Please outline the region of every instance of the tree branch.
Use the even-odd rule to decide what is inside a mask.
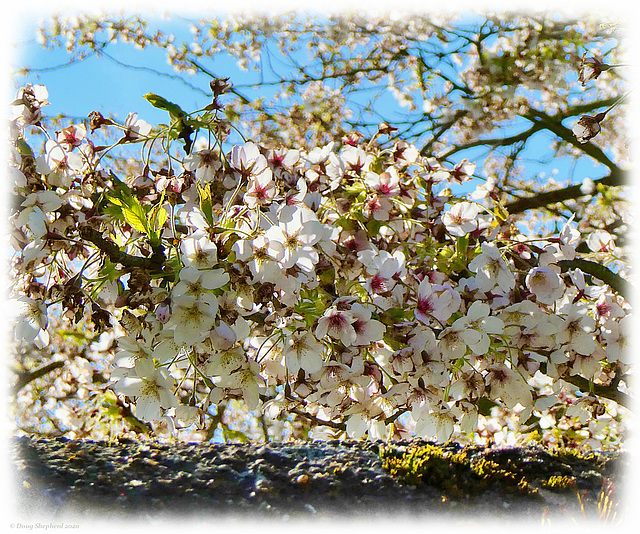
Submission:
[[[581,184],[577,184],[561,189],[539,193],[534,196],[522,198],[505,205],[505,207],[510,214],[521,213],[530,209],[536,209],[564,201],[578,198],[585,195],[581,190]],[[616,167],[609,175],[593,181],[596,185],[600,184],[610,186],[620,186],[625,184],[625,172]]]
[[[607,284],[627,300],[633,289],[629,282],[603,265],[583,259],[575,259],[573,260],[562,260],[557,262],[557,265],[565,272],[570,269],[578,268],[584,272],[591,275]]]
[[[534,124],[532,127],[525,131],[510,137],[486,139],[478,139],[471,142],[456,146],[444,154],[440,156],[441,159],[445,159],[458,152],[479,146],[489,146],[494,147],[505,146],[509,146],[522,141],[526,141],[534,134],[544,127],[540,124]]]
[[[102,233],[89,226],[79,226],[79,233],[81,238],[92,243],[108,256],[113,263],[119,263],[126,267],[133,268],[139,268],[155,272],[160,272],[166,259],[162,245],[153,248],[153,254],[149,257],[143,257],[131,255],[124,252],[112,241],[103,237]]]
[[[289,411],[309,420],[318,425],[322,426],[326,426],[343,431],[346,430],[346,423],[340,423],[332,421],[327,421],[319,419],[314,416],[304,412],[298,409],[294,408]]]
[[[17,383],[13,386],[12,391],[13,395],[17,395],[20,390],[33,381],[56,369],[63,367],[65,362],[61,360],[55,360],[32,371],[16,372],[18,379]]]
[[[560,123],[566,117],[560,116],[556,117],[548,115],[538,110],[532,108],[524,117],[534,123],[539,122],[547,129],[558,136],[564,141],[580,149],[590,156],[594,159],[610,168],[612,172],[621,172],[620,170],[599,147],[592,143],[580,143],[570,129]]]
[[[632,398],[625,393],[618,390],[616,383],[609,386],[594,384],[583,377],[578,375],[560,377],[565,381],[577,387],[583,392],[587,392],[591,391],[598,396],[612,400],[618,404],[625,407],[630,407],[632,403]]]

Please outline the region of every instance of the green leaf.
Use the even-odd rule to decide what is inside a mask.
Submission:
[[[219,253],[219,259],[225,259],[229,260],[229,256],[232,252],[232,248],[235,243],[241,238],[236,232],[231,232],[228,237],[224,241],[222,249]]]
[[[118,398],[116,394],[112,391],[108,389],[105,389],[102,396],[103,403],[110,405],[117,405],[118,402]]]
[[[343,189],[345,193],[351,196],[357,196],[361,194],[361,193],[365,191],[365,187],[361,182],[357,182],[352,185],[348,185],[343,186]]]
[[[477,405],[478,409],[478,413],[486,417],[491,415],[491,408],[498,405],[493,401],[486,397],[482,397],[478,400]]]
[[[173,103],[158,95],[152,93],[148,93],[143,97],[152,104],[151,105],[159,109],[167,111],[174,120],[184,118],[186,114],[177,104]]]
[[[19,138],[17,142],[17,148],[20,154],[25,156],[29,156],[33,157],[34,156],[33,152],[31,148],[25,140],[21,138]]]
[[[117,265],[106,258],[103,265],[98,272],[98,278],[105,278],[109,281],[112,282],[119,278],[123,273],[117,269]]]
[[[368,230],[369,234],[373,236],[378,235],[379,232],[381,227],[383,226],[383,222],[373,219],[368,221],[366,225]]]
[[[374,160],[371,165],[370,171],[371,170],[377,174],[381,174],[384,170],[384,160],[382,157],[378,156]]]
[[[200,208],[208,223],[212,226],[214,226],[213,219],[212,204],[210,188],[207,186],[202,186],[198,185],[198,189],[200,201]]]
[[[114,195],[111,195],[107,194],[107,199],[113,204],[117,206],[122,207],[124,204],[123,200]]]
[[[162,228],[168,218],[168,214],[163,205],[164,201],[164,190],[157,204],[151,209],[147,218],[147,227],[151,245],[155,246],[159,245],[161,240]]]
[[[157,217],[155,223],[155,227],[159,230],[163,227],[168,218],[168,214],[167,210],[163,207],[158,211]]]
[[[400,308],[391,308],[386,310],[381,317],[381,321],[385,322],[386,317],[391,317],[394,323],[400,322],[406,319],[407,310]]]
[[[455,255],[461,258],[466,258],[469,246],[469,239],[468,235],[464,235],[466,236],[461,236],[457,237],[456,244],[456,251]]]
[[[155,107],[167,111],[172,119],[173,123],[167,132],[169,139],[182,139],[185,144],[185,153],[190,153],[191,147],[193,142],[191,136],[195,131],[192,124],[194,121],[187,120],[187,113],[182,110],[178,105],[158,95],[152,93],[148,93],[143,97]]]
[[[123,216],[121,207],[114,204],[107,206],[101,210],[101,214],[109,216],[109,218],[121,221],[123,220]]]
[[[146,215],[142,207],[138,204],[137,206],[133,205],[130,207],[123,207],[122,212],[125,219],[133,228],[148,235],[149,233],[147,223]]]

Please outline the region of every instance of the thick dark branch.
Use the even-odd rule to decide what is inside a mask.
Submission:
[[[525,131],[510,137],[485,139],[479,139],[471,142],[456,146],[441,156],[439,157],[444,160],[445,160],[452,155],[461,151],[479,146],[488,146],[492,147],[509,146],[521,142],[526,141],[534,134],[544,127],[540,124],[534,124],[532,127]]]
[[[576,259],[572,260],[561,260],[556,263],[564,272],[570,269],[574,269],[578,268],[585,273],[589,274],[607,284],[622,296],[628,301],[633,289],[626,280],[603,265],[598,263],[582,259]]]
[[[89,226],[80,226],[79,233],[81,238],[92,243],[108,256],[113,263],[119,263],[126,267],[144,269],[153,272],[160,272],[166,259],[162,245],[154,248],[153,253],[150,257],[141,257],[128,254],[124,252],[112,241],[103,237],[102,233]]]
[[[410,410],[405,408],[399,410],[393,414],[387,417],[384,421],[385,425],[387,425],[391,423],[394,423],[400,416],[409,411]]]
[[[539,193],[534,196],[519,199],[506,205],[505,208],[512,214],[521,213],[529,209],[538,209],[553,204],[577,198],[585,195],[581,190],[581,184],[577,184],[561,189]],[[609,186],[620,186],[625,184],[625,173],[616,167],[609,175],[593,181],[596,185],[601,184]]]
[[[556,117],[548,115],[543,112],[534,109],[530,109],[524,117],[535,123],[539,122],[547,129],[558,136],[564,141],[580,149],[593,158],[611,169],[612,173],[616,171],[620,173],[620,170],[599,147],[592,143],[580,143],[570,129],[561,124],[562,116]]]
[[[630,407],[632,403],[632,398],[625,393],[618,390],[616,385],[613,384],[609,386],[594,384],[580,375],[574,375],[572,376],[563,376],[561,379],[579,388],[581,391],[586,392],[592,391],[595,395],[612,400],[618,404],[625,407]]]
[[[504,146],[509,146],[519,142],[526,141],[534,134],[543,129],[548,129],[558,135],[557,127],[555,130],[550,128],[548,124],[543,120],[534,120],[532,127],[525,131],[509,137],[497,138],[479,139],[455,147],[440,157],[445,160],[453,154],[467,149],[479,146],[499,147]],[[558,124],[563,120],[570,117],[586,114],[604,107],[608,107],[620,99],[616,97],[604,100],[573,106],[565,112],[557,115],[552,119]],[[583,149],[585,147],[576,141],[574,136],[566,128],[562,127],[566,130],[561,137],[575,146]],[[525,117],[530,120],[534,117],[541,117],[542,113],[532,109]],[[551,118],[545,115],[546,118]]]
[[[13,394],[15,395],[23,388],[31,382],[45,375],[54,370],[64,366],[64,361],[57,360],[40,367],[32,371],[21,372],[17,372],[18,380],[12,389]]]
[[[337,423],[339,422],[321,420],[314,416],[304,412],[298,409],[291,409],[290,411],[295,414],[307,419],[311,421],[317,425],[326,426],[343,431],[346,430],[346,423]]]
[[[574,117],[580,115],[588,114],[598,109],[607,108],[611,106],[616,102],[620,100],[620,97],[612,97],[607,99],[595,101],[587,103],[574,105],[569,108],[564,112],[558,113],[555,117],[559,120],[563,120],[570,117]]]

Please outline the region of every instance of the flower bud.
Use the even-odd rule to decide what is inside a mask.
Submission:
[[[598,77],[604,70],[608,70],[609,66],[604,64],[594,57],[587,58],[585,53],[582,58],[582,59],[579,71],[579,80],[584,88],[588,80],[599,78]]]
[[[572,130],[577,139],[581,143],[585,143],[597,135],[601,131],[600,122],[604,119],[605,113],[600,113],[594,117],[588,116],[582,116]]]
[[[171,309],[168,303],[162,303],[157,306],[156,311],[156,317],[158,321],[163,324],[167,323],[171,316]]]
[[[224,322],[221,322],[210,331],[210,337],[215,348],[222,351],[230,349],[237,341],[237,336],[232,328]]]

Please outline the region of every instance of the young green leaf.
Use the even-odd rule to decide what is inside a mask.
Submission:
[[[167,111],[174,120],[180,119],[186,116],[186,114],[177,104],[173,103],[158,95],[152,93],[148,93],[143,97],[152,104],[151,105],[159,109]]]
[[[134,229],[144,233],[148,234],[148,231],[146,217],[144,213],[134,207],[133,208],[127,207],[123,207],[122,212],[125,219]]]

